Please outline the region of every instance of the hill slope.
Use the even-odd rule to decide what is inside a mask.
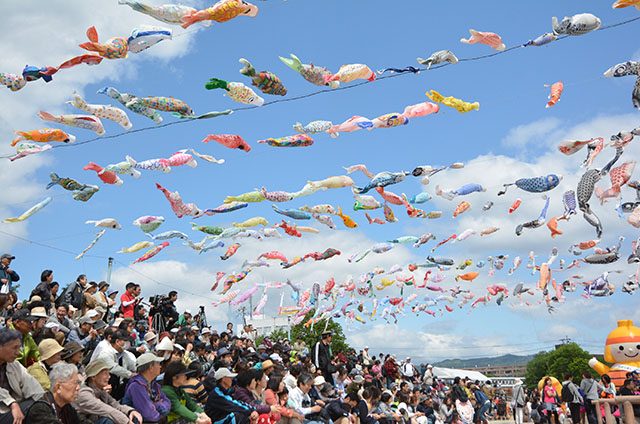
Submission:
[[[533,357],[533,355],[520,356],[518,355],[506,354],[498,357],[461,359],[450,359],[441,361],[433,364],[436,366],[450,368],[469,368],[489,366],[498,366],[521,365],[528,363]]]

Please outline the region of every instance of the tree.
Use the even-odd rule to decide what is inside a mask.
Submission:
[[[291,327],[290,333],[292,342],[298,339],[302,339],[310,349],[320,340],[321,334],[325,331],[332,331],[333,335],[331,347],[334,354],[345,352],[351,348],[346,342],[346,338],[343,332],[341,325],[331,319],[327,321],[320,321],[311,326],[305,327],[303,324],[313,317],[315,311],[311,310],[300,323]],[[287,336],[281,329],[270,334],[269,339],[274,340],[281,339]]]
[[[564,378],[565,374],[571,374],[575,379],[579,379],[585,371],[591,370],[587,362],[592,356],[575,343],[569,343],[559,346],[555,350],[548,352],[540,352],[528,363],[525,377],[527,386],[530,388],[536,387],[540,379],[548,375],[556,377],[561,382]]]

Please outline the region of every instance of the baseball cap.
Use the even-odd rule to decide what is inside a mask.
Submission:
[[[12,259],[10,260],[16,259],[14,258],[16,257],[9,253],[5,253],[0,256],[0,259]]]
[[[217,351],[217,356],[220,357],[231,353],[228,348],[224,347]]]
[[[204,327],[201,332],[202,335],[206,334],[210,334],[211,332],[211,331],[208,327]]]
[[[163,362],[163,358],[157,356],[152,353],[144,353],[137,358],[136,363],[136,369],[153,362],[159,362],[157,363]]]
[[[326,381],[324,377],[322,376],[318,376],[314,378],[313,383],[314,386],[320,386],[324,384],[325,384]]]
[[[24,309],[20,309],[20,310],[15,311],[12,316],[12,319],[15,321],[21,320],[24,321],[34,321],[40,318],[32,316],[28,310]]]
[[[238,375],[236,373],[232,373],[228,368],[222,367],[215,372],[214,379],[219,380],[226,377],[234,378]]]
[[[115,364],[111,362],[107,359],[103,357],[99,357],[87,364],[85,371],[86,377],[94,377],[104,369],[111,370]]]

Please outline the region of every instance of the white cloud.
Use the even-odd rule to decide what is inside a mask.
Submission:
[[[537,121],[512,128],[502,140],[502,145],[507,147],[520,148],[525,148],[531,143],[535,143],[538,145],[546,145],[546,137],[560,126],[561,122],[558,118],[552,117],[544,118]]]
[[[128,36],[134,28],[142,24],[167,26],[125,6],[119,6],[116,1],[100,2],[100,11],[96,14],[96,3],[79,0],[54,0],[45,3],[37,2],[8,3],[3,5],[3,12],[0,17],[0,25],[3,29],[3,53],[0,57],[0,72],[20,74],[25,64],[37,66],[56,66],[71,57],[85,53],[78,45],[86,40],[85,30],[95,24],[101,41],[117,36]],[[0,139],[13,140],[15,130],[29,130],[57,125],[43,124],[35,115],[40,109],[55,113],[70,113],[64,105],[74,90],[82,94],[85,86],[105,80],[114,80],[135,74],[139,65],[146,61],[161,61],[165,64],[175,58],[185,55],[189,50],[194,39],[194,31],[185,31],[178,27],[172,27],[176,36],[173,40],[167,40],[137,55],[131,54],[124,60],[105,60],[97,66],[80,65],[74,68],[62,70],[53,76],[53,82],[36,81],[28,83],[21,91],[12,92],[0,85],[0,100],[3,106],[0,118]],[[20,189],[5,191],[0,199],[0,217],[16,216],[48,195],[56,195],[45,191],[42,183],[34,178],[39,169],[55,164],[55,151],[49,151],[41,154],[21,159],[11,163],[5,162],[0,169],[0,187],[19,187]],[[28,236],[28,221],[18,224],[2,225],[3,230],[22,237]],[[64,127],[65,131],[74,134],[80,140],[92,134],[84,130]],[[5,250],[13,245],[14,239],[2,238],[0,249]],[[0,155],[12,154],[15,150],[4,143],[0,147]],[[98,102],[92,94],[90,103],[111,103],[106,96]],[[55,30],[45,23],[55,23]],[[108,132],[116,128],[110,126]]]
[[[414,358],[416,363],[420,360],[435,361],[443,359],[476,357],[481,356],[496,356],[509,353],[514,351],[514,347],[509,345],[509,340],[503,337],[493,335],[489,338],[482,336],[477,336],[462,332],[444,334],[432,332],[407,330],[390,324],[376,324],[347,334],[347,341],[359,350],[368,345],[371,353],[376,354],[380,352],[395,354],[400,360],[407,356]],[[389,335],[393,333],[393,342],[390,346]]]

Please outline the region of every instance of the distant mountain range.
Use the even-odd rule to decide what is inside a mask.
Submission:
[[[449,368],[469,368],[491,366],[525,365],[532,359],[534,355],[521,356],[517,355],[508,354],[496,357],[473,358],[467,359],[449,359],[434,363],[434,366]]]

